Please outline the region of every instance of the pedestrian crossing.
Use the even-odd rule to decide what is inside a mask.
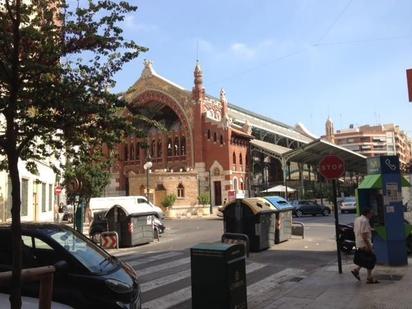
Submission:
[[[120,258],[135,268],[139,276],[141,290],[144,309],[191,308],[191,286],[190,253],[187,251],[173,251],[164,253],[156,253],[148,255],[138,255]],[[246,264],[246,269],[248,304],[248,308],[261,308],[265,300],[269,301],[273,301],[276,296],[280,297],[279,291],[286,291],[296,285],[298,281],[305,277],[305,271],[298,268],[274,269],[270,265],[253,261],[247,259]]]

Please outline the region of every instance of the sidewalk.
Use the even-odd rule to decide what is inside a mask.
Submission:
[[[411,289],[412,275],[412,258],[409,258],[409,265],[401,267],[377,266],[374,271],[374,275],[381,282],[378,284],[366,284],[366,270],[361,269],[361,281],[357,281],[349,271],[354,267],[351,262],[352,256],[344,257],[342,268],[344,273],[339,274],[337,263],[332,265],[326,266],[317,270],[307,277],[300,281],[298,285],[292,290],[285,291],[285,293],[269,304],[266,304],[265,308],[281,308],[330,309],[356,308],[363,309],[384,309],[388,308],[395,309],[407,309],[412,308],[412,293]]]

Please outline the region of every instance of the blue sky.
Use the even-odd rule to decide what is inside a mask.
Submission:
[[[116,76],[117,84],[115,91],[125,91],[138,79],[143,68],[143,58],[153,60],[155,72],[190,90],[193,85],[193,70],[198,57],[204,74],[204,84],[208,94],[218,96],[220,88],[224,88],[230,102],[290,125],[300,122],[316,135],[323,135],[326,118],[332,117],[336,129],[348,128],[350,124],[358,125],[384,123],[396,123],[412,137],[412,103],[408,102],[405,70],[412,67],[412,0],[212,0],[203,1],[175,0],[132,0],[140,9],[128,16],[123,26],[126,38],[134,40],[151,50],[129,64]]]

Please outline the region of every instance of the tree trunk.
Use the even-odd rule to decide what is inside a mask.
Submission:
[[[13,263],[10,301],[11,303],[11,308],[16,309],[21,309],[21,280],[22,256],[21,222],[20,211],[21,206],[20,187],[20,181],[18,167],[18,157],[16,149],[7,152],[8,163],[9,167],[9,173],[12,185],[12,210],[11,208],[12,220],[11,229],[12,235]]]

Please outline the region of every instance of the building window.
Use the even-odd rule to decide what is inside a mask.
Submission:
[[[172,142],[171,138],[168,139],[167,154],[169,157],[173,155]]]
[[[42,212],[46,212],[46,206],[47,208],[46,201],[46,184],[44,183],[42,183],[42,200],[41,198],[42,202]]]
[[[238,182],[237,178],[234,178],[233,181],[233,185],[235,193],[236,192],[238,191]]]
[[[22,179],[22,199],[21,204],[22,202],[21,212],[21,216],[27,216],[28,214],[28,180],[26,179]]]
[[[220,135],[220,144],[223,145],[223,137],[224,136]]]
[[[136,154],[136,160],[139,160],[140,158],[140,143],[137,143],[136,146],[136,150],[135,148]]]
[[[243,178],[240,178],[240,190],[244,191],[242,190],[244,190],[244,185]]]
[[[128,145],[126,145],[128,144],[124,145],[124,160],[127,161],[128,159]]]
[[[216,132],[214,132],[213,139],[214,142],[218,141],[217,140],[217,136]]]
[[[207,135],[207,137],[210,141],[211,135],[210,128],[209,130],[208,128]]]
[[[130,148],[130,158],[131,160],[135,160],[135,153],[134,148],[132,145]]]
[[[181,155],[185,155],[186,153],[186,146],[185,137],[183,137],[185,136],[181,137],[180,144],[180,149],[181,149],[180,151]]]
[[[239,164],[243,165],[241,164],[243,164],[242,155],[240,152],[239,157]]]
[[[158,140],[157,145],[157,157],[162,157],[162,141],[160,140]]]
[[[184,187],[182,183],[179,183],[178,187],[177,188],[177,197],[180,198],[184,198]]]
[[[234,151],[233,154],[233,164],[236,164],[236,155]]]
[[[174,154],[175,156],[179,156],[180,154],[179,140],[178,137],[175,137],[174,142]]]
[[[155,153],[156,141],[154,140],[152,140],[150,148],[150,155],[153,157],[155,157],[156,154]]]
[[[49,207],[49,211],[52,211],[52,207],[53,193],[53,185],[51,184],[49,184],[49,193],[48,197],[49,197],[48,205]]]

